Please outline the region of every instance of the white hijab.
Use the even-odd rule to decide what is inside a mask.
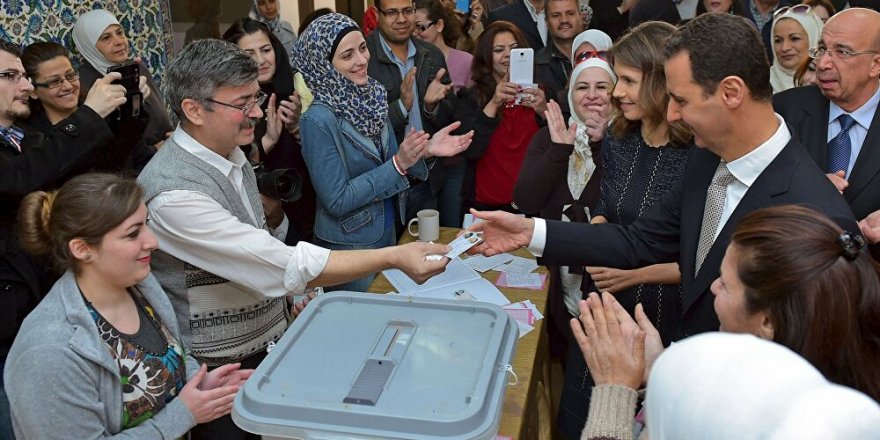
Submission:
[[[771,44],[774,37],[776,24],[782,19],[786,18],[794,20],[800,24],[806,34],[808,41],[808,48],[812,48],[817,47],[823,25],[822,20],[811,11],[803,13],[794,13],[789,10],[778,17],[774,18],[771,30]],[[770,71],[770,79],[773,93],[784,91],[794,87],[794,76],[795,70],[788,70],[779,65],[776,58],[776,52],[775,49],[771,51],[773,55],[773,62]]]
[[[585,122],[577,114],[575,110],[574,95],[575,86],[581,73],[590,68],[600,68],[609,75],[612,87],[616,82],[617,78],[610,66],[607,62],[598,58],[590,58],[576,65],[571,73],[568,89],[568,100],[571,111],[571,116],[569,120],[569,125],[573,123],[577,125],[577,129],[573,153],[570,157],[567,177],[569,189],[574,199],[578,199],[590,178],[594,172],[596,167],[589,144],[589,139]]]
[[[105,75],[108,68],[114,64],[108,61],[96,48],[96,44],[101,34],[111,25],[121,25],[113,14],[103,9],[95,9],[81,15],[77,20],[74,26],[72,34],[73,40],[78,50],[89,64],[97,70],[100,75]]]
[[[596,29],[589,29],[577,35],[572,45],[572,51],[571,56],[572,64],[574,64],[575,55],[578,47],[585,43],[590,43],[598,51],[606,51],[611,48],[613,41],[606,33]]]
[[[646,401],[648,435],[651,440],[682,439],[696,438],[710,440],[813,438],[864,439],[876,436],[876,430],[880,425],[880,405],[858,391],[829,383],[818,370],[796,353],[781,345],[746,334],[718,333],[704,333],[687,339],[668,348],[655,363],[648,382]]]

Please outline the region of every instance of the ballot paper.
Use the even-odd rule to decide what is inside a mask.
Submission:
[[[535,305],[529,300],[506,305],[502,307],[517,323],[519,331],[519,336],[520,338],[524,336],[534,329],[534,323],[544,317],[537,309]]]
[[[396,269],[384,270],[383,274],[402,296],[406,296],[478,301],[491,303],[502,306],[510,303],[509,299],[489,281],[483,278],[475,271],[463,263],[461,259],[453,258],[442,273],[433,277],[421,285],[418,284],[402,272]]]
[[[528,274],[538,268],[537,262],[533,259],[525,258],[516,256],[512,256],[511,261],[503,265],[496,267],[495,270],[502,272],[520,274]]]
[[[546,278],[546,274],[528,273],[503,273],[497,278],[496,285],[501,287],[520,288],[535,290],[540,290],[543,288]]]
[[[507,253],[503,253],[490,257],[486,257],[482,255],[473,255],[463,260],[464,264],[481,273],[491,270],[512,260],[513,256]]]

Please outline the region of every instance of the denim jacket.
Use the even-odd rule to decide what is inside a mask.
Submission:
[[[302,116],[300,122],[302,142],[302,153],[317,195],[317,210],[314,232],[317,237],[327,242],[344,245],[368,246],[379,241],[385,232],[385,199],[398,195],[399,212],[405,213],[409,180],[397,172],[391,158],[399,150],[390,122],[386,122],[385,128],[382,132],[380,148],[370,139],[358,132],[351,123],[336,116],[328,106],[321,102],[314,102]],[[422,159],[408,170],[409,175],[422,180],[427,179],[427,167]]]

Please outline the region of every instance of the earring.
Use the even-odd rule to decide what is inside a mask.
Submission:
[[[87,253],[85,257],[85,261],[90,261],[92,257],[90,253]]]

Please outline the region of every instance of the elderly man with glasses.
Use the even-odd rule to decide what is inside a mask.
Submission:
[[[869,9],[853,8],[841,12],[829,19],[822,31],[818,46],[809,51],[817,66],[817,86],[794,88],[773,96],[774,107],[793,128],[793,133],[807,149],[820,168],[824,170],[842,193],[859,221],[863,233],[873,244],[871,250],[875,258],[880,257],[880,198],[880,114],[877,110],[880,103],[880,13]]]
[[[15,223],[21,199],[31,191],[56,187],[60,179],[76,166],[81,164],[114,137],[104,118],[125,101],[125,87],[110,84],[119,74],[113,74],[98,82],[86,101],[79,109],[46,134],[31,130],[20,122],[30,115],[28,99],[34,87],[26,74],[20,58],[21,52],[18,46],[0,39],[0,308],[3,312],[0,318],[0,438],[13,438],[8,405],[2,385],[2,373],[6,355],[24,318],[35,307],[54,281],[54,276],[47,271],[44,264],[26,255],[18,243]]]
[[[255,121],[264,116],[259,104],[266,98],[259,88],[257,63],[239,47],[221,40],[199,40],[188,45],[167,67],[162,91],[180,123],[171,137],[138,177],[144,188],[150,224],[160,244],[152,263],[154,273],[173,302],[187,352],[210,367],[239,361],[243,368],[255,368],[266,355],[267,348],[283,335],[292,317],[304,308],[306,299],[289,308],[285,298],[319,286],[339,284],[395,266],[420,282],[443,270],[448,260],[428,261],[427,254],[444,254],[449,246],[419,243],[366,251],[332,251],[303,242],[288,247],[278,238],[286,235],[287,218],[270,225],[265,217],[253,170],[239,146],[253,142]],[[227,416],[192,429],[193,439],[242,439],[248,437]]]

